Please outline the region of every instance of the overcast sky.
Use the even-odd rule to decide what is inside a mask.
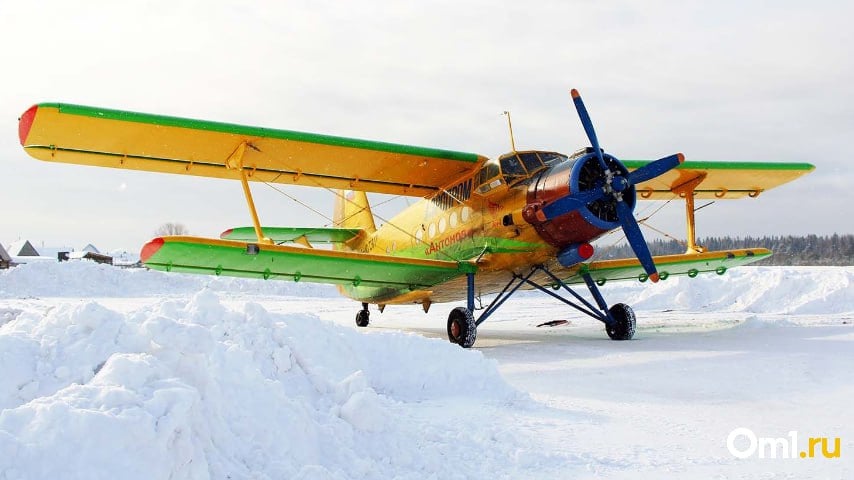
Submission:
[[[852,233],[852,132],[854,128],[854,63],[852,59],[854,3],[842,1],[672,1],[547,1],[335,2],[313,1],[246,2],[153,0],[145,1],[7,1],[0,4],[0,61],[3,67],[0,96],[0,179],[0,243],[26,238],[35,245],[138,249],[164,221],[181,222],[195,235],[216,236],[224,229],[250,222],[238,182],[38,162],[24,153],[17,139],[17,117],[34,102],[63,102],[346,136],[472,152],[494,157],[510,149],[502,110],[512,111],[517,146],[570,152],[588,144],[568,96],[570,87],[581,90],[605,149],[619,158],[657,158],[682,150],[690,160],[806,161],[817,165],[816,173],[752,200],[720,202],[698,213],[698,235],[735,235]],[[261,222],[272,225],[323,225],[329,222],[261,183],[254,186]],[[290,186],[286,192],[331,213],[331,193]],[[681,205],[671,205],[651,223],[682,237]],[[406,204],[398,200],[379,210],[384,217]]]

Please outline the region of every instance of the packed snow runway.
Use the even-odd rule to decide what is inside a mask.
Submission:
[[[426,316],[418,306],[373,310],[367,330],[354,327],[357,305],[325,287],[124,270],[85,263],[43,263],[0,272],[0,479],[65,478],[254,478],[413,478],[854,478],[854,372],[854,268],[745,267],[720,276],[670,279],[657,285],[609,284],[602,289],[608,301],[633,304],[640,329],[632,342],[609,341],[600,325],[549,299],[531,294],[515,298],[479,329],[476,348],[466,351],[445,340],[445,320],[451,305],[435,305]],[[796,431],[796,452],[777,444],[774,459],[756,452],[742,459],[731,454],[726,438],[737,428],[748,429],[758,438],[787,439]],[[802,459],[809,437],[826,437],[828,451]],[[738,453],[749,452],[750,438],[743,429],[730,446]],[[567,325],[551,328],[535,326],[548,320],[569,320]]]

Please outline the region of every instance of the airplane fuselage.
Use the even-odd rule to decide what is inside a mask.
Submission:
[[[544,238],[543,230],[527,219],[535,190],[547,182],[552,171],[565,170],[576,160],[553,152],[515,152],[501,157],[500,162],[488,162],[478,174],[460,180],[432,198],[421,200],[407,208],[371,233],[356,238],[342,248],[352,251],[384,255],[452,261],[477,261],[478,277],[503,276],[552,260],[562,246],[551,238]],[[408,291],[371,287],[340,287],[341,293],[360,301],[375,303],[405,303],[429,301],[450,301],[462,298],[464,290],[451,283],[435,291]],[[552,162],[529,163],[530,170],[520,169],[520,175],[508,175],[505,170],[511,167],[506,160],[510,154],[520,158],[531,154],[548,159]],[[599,229],[592,232],[583,232],[580,240],[587,243],[607,231]],[[561,180],[568,185],[568,175],[562,175]],[[572,226],[561,225],[563,229],[573,230]],[[583,229],[588,226],[582,222],[577,222]]]

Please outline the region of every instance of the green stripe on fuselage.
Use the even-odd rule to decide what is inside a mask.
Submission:
[[[495,237],[475,237],[455,243],[443,248],[431,248],[431,242],[425,242],[395,252],[396,256],[415,258],[462,261],[470,260],[485,253],[525,253],[535,251],[544,248],[544,244],[526,242],[510,239]]]

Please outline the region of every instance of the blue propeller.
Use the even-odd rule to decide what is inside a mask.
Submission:
[[[614,202],[619,223],[623,230],[632,249],[651,281],[657,282],[659,278],[653,259],[639,226],[633,214],[632,207],[624,200],[623,193],[637,184],[654,178],[676,167],[684,161],[684,156],[680,153],[656,160],[626,175],[622,175],[621,170],[613,171],[608,167],[588,112],[577,89],[572,89],[571,93],[573,101],[586,134],[602,170],[603,178],[595,187],[585,191],[575,192],[568,196],[559,199],[543,207],[541,212],[548,220],[585,207],[590,204],[610,196]],[[609,156],[614,162],[620,162],[613,157]]]
[[[587,205],[605,197],[605,189],[600,187],[565,196],[543,207],[542,211],[547,219],[551,219],[569,212],[583,208]]]
[[[652,179],[676,167],[684,161],[684,154],[678,153],[673,155],[659,159],[629,173],[629,182],[633,185]]]
[[[575,89],[571,89],[571,95],[585,132],[598,159],[603,172],[608,171],[608,168],[603,157],[602,150],[599,145],[597,136],[590,117],[584,104],[579,92]]]

